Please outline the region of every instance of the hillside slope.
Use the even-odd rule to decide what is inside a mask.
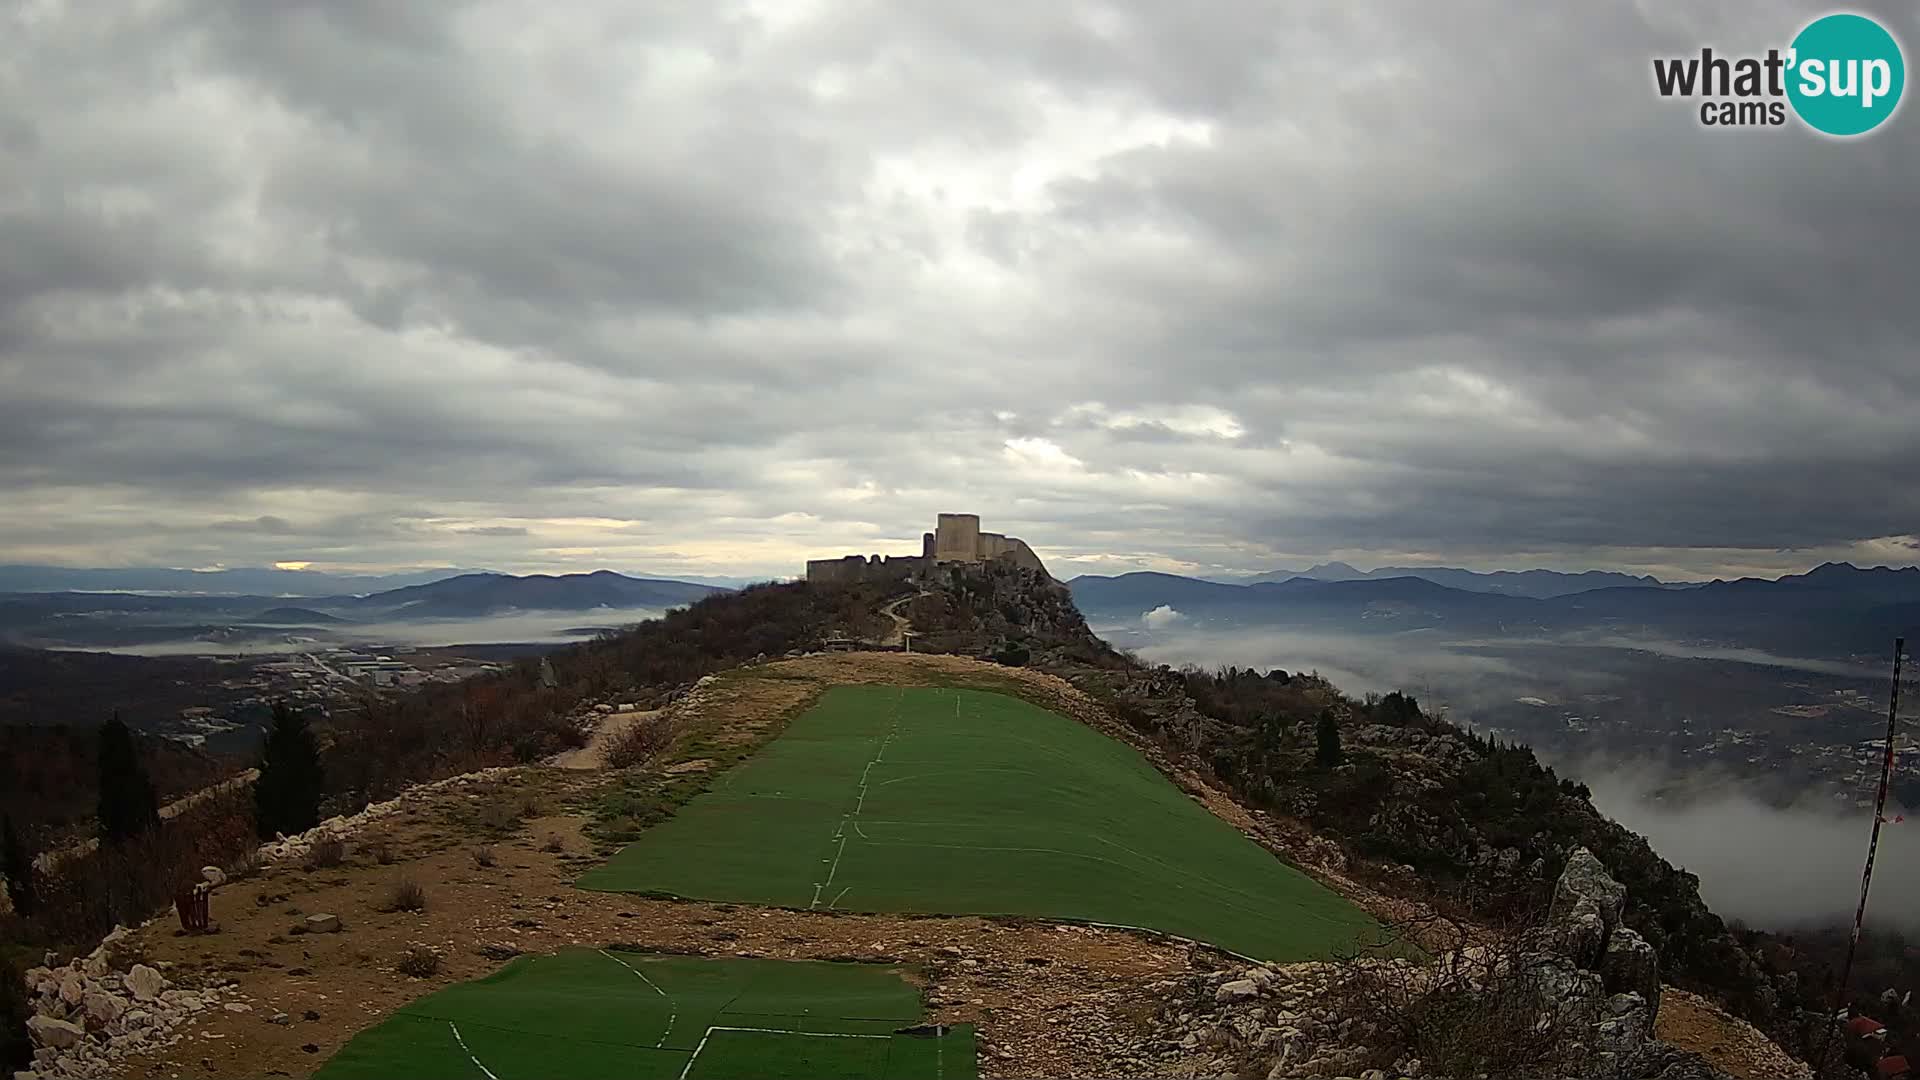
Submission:
[[[1081,688],[1172,759],[1203,773],[1251,806],[1337,842],[1352,876],[1387,894],[1429,898],[1489,921],[1525,919],[1543,910],[1570,853],[1583,845],[1596,854],[1627,889],[1626,923],[1655,946],[1669,982],[1707,995],[1795,1047],[1821,1029],[1822,994],[1800,974],[1767,961],[1780,955],[1762,934],[1732,931],[1700,898],[1697,877],[1667,863],[1641,837],[1599,813],[1582,785],[1540,764],[1527,747],[1490,742],[1422,711],[1414,699],[1398,693],[1356,701],[1316,676],[1226,668],[1210,671],[1151,666],[1111,648],[1092,634],[1064,588],[1005,567],[951,576],[948,582],[911,608],[917,631],[949,650],[983,656],[1019,641],[1035,666]],[[1317,728],[1324,716],[1339,734],[1341,761],[1332,765],[1319,761]],[[1300,583],[1259,588],[1339,589],[1395,582]],[[1474,601],[1535,606],[1543,601],[1481,595]]]

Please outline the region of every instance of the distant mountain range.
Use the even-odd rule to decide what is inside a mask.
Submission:
[[[111,648],[178,640],[278,640],[290,629],[300,629],[325,638],[328,631],[349,632],[354,624],[483,618],[512,613],[666,610],[727,590],[710,585],[662,579],[638,578],[604,570],[582,574],[517,576],[493,573],[470,573],[358,595],[342,594],[290,598],[285,595],[109,591],[19,591],[0,594],[0,640],[21,644]]]
[[[312,597],[348,594],[359,595],[432,582],[480,571],[458,568],[440,568],[384,575],[336,575],[317,571],[251,567],[200,570],[158,567],[132,568],[74,568],[28,565],[0,565],[0,593],[25,592],[96,592],[105,591],[220,596]]]
[[[1163,604],[1189,617],[1225,625],[1274,626],[1362,633],[1441,632],[1455,638],[1596,635],[1663,639],[1712,646],[1781,650],[1809,656],[1870,655],[1890,648],[1892,637],[1920,630],[1920,568],[1862,568],[1831,562],[1804,574],[1774,580],[1746,578],[1675,589],[1662,584],[1603,587],[1542,598],[1458,588],[1413,576],[1326,581],[1303,576],[1239,585],[1154,573],[1077,577],[1068,583],[1078,606],[1092,618],[1133,620]]]
[[[1363,572],[1343,562],[1334,561],[1315,565],[1303,571],[1279,570],[1240,580],[1212,579],[1230,584],[1278,583],[1303,578],[1329,582],[1412,577],[1467,591],[1544,598],[1611,587],[1643,587],[1679,589],[1696,587],[1691,583],[1667,583],[1651,576],[1637,576],[1605,571],[1567,573],[1545,570],[1478,572],[1448,567],[1382,567]]]
[[[603,570],[585,574],[516,576],[490,573],[474,573],[334,602],[316,601],[312,606],[325,611],[339,605],[360,616],[387,619],[452,618],[483,616],[509,611],[589,611],[602,608],[660,608],[677,607],[725,590],[714,586],[661,579],[635,578]]]

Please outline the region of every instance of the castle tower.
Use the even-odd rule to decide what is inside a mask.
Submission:
[[[979,516],[975,514],[941,513],[937,518],[933,559],[937,562],[957,561],[962,562],[976,562],[980,560],[980,541]]]

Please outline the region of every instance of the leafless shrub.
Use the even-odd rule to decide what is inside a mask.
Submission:
[[[382,838],[369,842],[366,846],[368,852],[379,865],[391,865],[396,859],[396,854],[389,840]]]
[[[565,851],[565,841],[559,834],[550,834],[542,846],[540,850],[551,853],[558,853]]]
[[[517,826],[520,820],[519,811],[510,800],[498,797],[487,799],[480,807],[477,816],[478,824],[487,829],[497,831],[507,831]]]
[[[675,732],[672,723],[656,717],[651,719],[635,721],[610,740],[605,749],[604,756],[608,767],[623,769],[645,764],[663,752],[672,744]]]
[[[228,862],[225,872],[229,881],[243,881],[257,876],[262,871],[264,863],[258,849],[250,847]]]
[[[417,912],[425,910],[427,904],[425,891],[418,882],[410,878],[403,878],[392,884],[381,910],[388,913],[405,911],[410,912]]]
[[[1595,1021],[1583,1003],[1550,991],[1556,973],[1541,929],[1480,931],[1445,915],[1429,915],[1388,925],[1386,937],[1373,946],[1336,957],[1331,992],[1342,1016],[1355,1018],[1383,1067],[1403,1057],[1417,1057],[1437,1075],[1559,1076],[1577,1071],[1581,1031]]]
[[[492,868],[495,864],[495,857],[493,849],[490,845],[480,845],[470,850],[471,858],[476,868]]]
[[[441,956],[437,950],[423,946],[413,946],[403,953],[396,965],[396,969],[403,974],[418,978],[431,977],[439,971],[441,963]]]
[[[335,836],[327,835],[314,841],[307,852],[304,862],[305,869],[310,870],[336,868],[344,862],[347,847],[343,840]]]

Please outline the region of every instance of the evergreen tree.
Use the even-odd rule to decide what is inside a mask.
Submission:
[[[1330,767],[1339,765],[1344,760],[1337,720],[1332,710],[1322,710],[1316,726],[1317,752],[1317,759],[1320,765]]]
[[[266,742],[259,776],[254,787],[258,836],[268,840],[281,833],[292,835],[309,830],[319,823],[319,807],[324,785],[324,776],[317,745],[304,716],[283,702],[273,705],[273,725]]]
[[[14,911],[21,915],[31,915],[37,905],[33,877],[34,871],[32,859],[22,842],[9,815],[0,826],[0,872],[7,878],[7,889]]]
[[[99,779],[98,816],[101,839],[109,843],[119,842],[157,827],[159,821],[157,793],[140,759],[132,733],[116,713],[100,730],[98,757]]]

